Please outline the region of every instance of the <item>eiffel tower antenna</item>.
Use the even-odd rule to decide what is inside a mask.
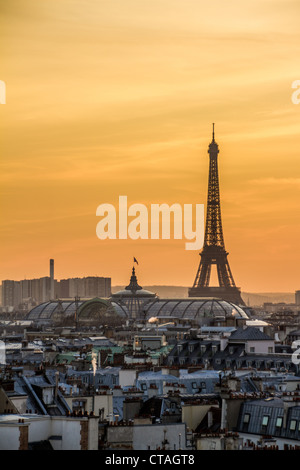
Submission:
[[[215,297],[232,302],[236,304],[245,305],[241,296],[240,289],[236,287],[228,261],[228,253],[225,249],[221,215],[221,209],[218,168],[218,159],[219,149],[218,145],[215,141],[215,125],[213,122],[212,141],[209,145],[208,151],[209,155],[209,175],[205,234],[202,252],[200,253],[201,259],[195,279],[193,287],[189,289],[189,297]],[[210,287],[210,283],[211,269],[212,265],[216,265],[218,277],[219,287]]]

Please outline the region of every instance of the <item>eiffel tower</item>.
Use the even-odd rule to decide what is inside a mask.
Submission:
[[[245,305],[242,299],[240,289],[236,287],[230,267],[227,259],[228,253],[225,248],[222,226],[219,184],[218,167],[218,160],[219,148],[215,140],[214,124],[213,123],[212,141],[209,145],[208,151],[210,160],[208,190],[206,224],[204,243],[203,248],[200,254],[201,259],[194,283],[192,288],[189,289],[189,297],[215,297],[232,302],[239,305]],[[216,265],[219,284],[219,287],[209,287],[210,282],[211,270],[212,265]]]

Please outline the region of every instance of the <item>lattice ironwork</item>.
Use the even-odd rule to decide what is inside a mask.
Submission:
[[[200,253],[201,259],[192,289],[189,290],[189,296],[221,296],[226,299],[242,304],[244,303],[241,297],[240,290],[236,287],[230,267],[227,259],[228,253],[225,249],[224,239],[222,225],[219,183],[218,162],[219,147],[215,140],[214,125],[213,125],[212,141],[209,145],[208,151],[210,160],[209,165],[208,195],[207,200],[207,208],[204,244],[202,252]],[[211,270],[212,265],[216,265],[219,284],[219,289],[214,287],[209,287],[210,284]]]

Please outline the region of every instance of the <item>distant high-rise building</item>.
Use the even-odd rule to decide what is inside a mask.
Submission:
[[[30,280],[31,289],[31,293],[30,297],[38,303],[41,303],[50,300],[50,277],[45,277],[41,278],[35,279]]]
[[[31,298],[31,280],[24,279],[26,280],[20,280],[21,286],[21,294],[22,300]]]
[[[85,286],[84,278],[72,278],[70,279],[69,280],[69,296],[70,298],[81,297],[86,297],[86,293]]]
[[[111,278],[100,277],[96,277],[75,278],[63,279],[58,282],[58,293],[60,298],[73,298],[78,297],[83,298],[104,297],[108,298],[111,294]]]
[[[111,294],[111,280],[110,278],[98,277],[86,277],[85,279],[85,283],[86,297],[109,297]]]
[[[50,300],[54,300],[55,296],[54,287],[54,259],[50,259]]]
[[[296,306],[300,306],[300,290],[297,290],[295,293],[295,300]]]
[[[60,298],[72,298],[79,297],[84,298],[103,297],[108,298],[111,294],[111,278],[94,276],[81,278],[73,278],[63,279],[59,281],[54,278],[54,259],[50,259],[49,270],[50,276],[34,279],[25,279],[20,281],[10,280],[4,280],[2,283],[1,294],[3,307],[12,307],[16,308],[19,304],[31,302],[41,303]]]
[[[5,307],[17,307],[21,302],[21,285],[19,281],[8,280],[4,280],[2,283],[2,305]]]
[[[70,282],[70,279],[63,279],[58,282],[58,297],[61,298],[69,298],[70,296],[70,290],[69,286]]]
[[[13,306],[14,290],[14,281],[10,280],[5,280],[3,281],[2,282],[2,305],[6,307],[7,306]]]

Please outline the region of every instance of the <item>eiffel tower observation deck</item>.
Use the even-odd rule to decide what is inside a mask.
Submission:
[[[218,161],[219,147],[215,140],[214,123],[213,125],[212,140],[208,148],[209,158],[209,175],[207,205],[206,224],[204,242],[203,248],[200,254],[201,259],[195,279],[193,287],[189,289],[189,297],[214,297],[229,301],[236,304],[245,305],[242,299],[240,290],[235,284],[228,260],[228,253],[225,248],[225,246],[222,226],[220,196],[218,168]],[[216,265],[219,286],[210,286],[211,271],[212,265]]]

